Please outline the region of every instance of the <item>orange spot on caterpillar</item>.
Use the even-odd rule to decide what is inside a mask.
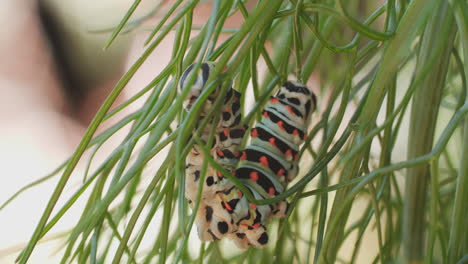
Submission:
[[[269,166],[268,160],[266,156],[263,156],[259,158],[260,163],[265,166]]]
[[[272,98],[271,97],[270,102],[274,104],[279,102],[280,101],[276,98]]]
[[[299,133],[300,132],[296,129],[294,129],[293,134],[293,135],[297,136]]]
[[[258,179],[258,172],[254,171],[252,171],[249,175],[249,176],[251,180],[256,182]]]
[[[285,155],[289,157],[290,156],[292,155],[292,151],[293,150],[289,149],[285,152]]]
[[[241,156],[240,159],[241,160],[245,160],[247,158],[246,153],[247,152],[243,151]]]
[[[217,171],[217,176],[220,178],[224,177],[223,176],[221,172]]]
[[[251,209],[254,209],[254,211],[257,207],[255,204],[251,203],[250,204]]]
[[[251,132],[251,136],[254,137],[258,137],[258,134],[257,129],[253,129]]]
[[[275,193],[275,189],[272,187],[269,188],[269,193],[268,191],[269,195],[273,196]]]
[[[238,191],[238,194],[239,198],[243,196],[243,193],[240,191]]]
[[[289,113],[293,115],[294,113],[294,112],[291,106],[287,105],[289,106],[286,106],[286,110],[287,109]]]
[[[224,153],[220,150],[217,151],[218,156],[223,157],[224,157]]]
[[[224,202],[224,205],[228,211],[232,211],[233,210],[231,206],[226,202]]]
[[[271,145],[276,146],[275,139],[276,138],[273,137],[269,138],[268,142],[269,141]]]
[[[280,177],[284,175],[285,170],[281,168],[277,173],[277,176]]]
[[[265,111],[264,110],[263,115],[265,118],[269,118],[268,112]]]
[[[255,229],[260,227],[260,224],[258,223],[251,226]]]
[[[229,135],[229,132],[227,128],[225,128],[223,132],[226,137],[230,136]]]
[[[278,121],[277,123],[278,127],[282,130],[284,130],[284,127],[283,126],[284,122],[282,121]]]

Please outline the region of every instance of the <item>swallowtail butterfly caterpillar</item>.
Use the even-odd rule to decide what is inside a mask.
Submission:
[[[245,133],[245,127],[240,126],[241,117],[240,106],[240,93],[230,88],[224,97],[224,103],[221,109],[221,115],[217,124],[209,123],[204,129],[201,138],[206,141],[211,127],[216,125],[216,132],[211,154],[219,164],[232,173],[240,157],[239,146]],[[232,188],[233,184],[220,174],[215,171],[212,167],[208,166],[208,168],[203,185],[203,191],[197,215],[196,222],[197,227],[200,238],[208,241],[217,240],[225,236],[231,228],[231,218],[228,212],[221,207],[221,203],[217,202],[219,192]],[[190,151],[186,160],[186,170],[185,195],[192,207],[196,198],[204,156],[199,147],[195,144]],[[189,111],[201,93],[208,78],[215,65],[211,62],[204,62],[201,66],[195,80],[192,85],[188,96],[184,103],[185,110]],[[219,92],[219,86],[213,93],[209,95],[200,114],[201,119],[205,116],[212,110],[213,104]],[[179,90],[185,88],[188,83],[188,76],[193,70],[194,64],[183,73],[179,86]]]
[[[316,106],[316,96],[303,84],[288,81],[282,85],[276,96],[272,96],[262,111],[262,119],[251,131],[251,142],[242,152],[235,174],[252,193],[256,199],[262,199],[275,197],[283,192],[286,184],[296,176],[298,171],[298,151],[305,138],[311,115]],[[268,236],[264,224],[270,217],[284,217],[287,209],[287,201],[282,201],[273,205],[265,205],[257,206],[248,202],[244,195],[236,204],[232,200],[225,200],[234,214],[241,213],[236,217],[238,228],[234,235],[244,240],[233,240],[241,247],[251,246],[262,247],[268,242]],[[238,209],[239,206],[245,209]]]
[[[286,184],[297,175],[298,150],[304,139],[311,114],[315,110],[316,100],[315,95],[302,84],[287,81],[280,89],[276,96],[271,98],[262,111],[263,115],[262,119],[251,132],[251,142],[241,153],[238,150],[245,128],[239,127],[240,117],[239,93],[232,89],[227,93],[220,123],[210,125],[216,125],[216,142],[210,152],[214,159],[231,172],[242,181],[256,199],[263,199],[273,197],[283,192]],[[249,203],[244,194],[225,178],[210,167],[207,173],[196,221],[199,235],[202,240],[213,241],[226,236],[232,239],[239,247],[244,248],[251,246],[262,247],[268,242],[268,235],[265,226],[266,221],[272,217],[284,217],[287,207],[287,202],[283,201],[273,205],[264,205],[258,206]],[[198,179],[204,156],[195,144],[187,158],[186,183],[186,196],[191,204],[195,199],[198,186]],[[191,89],[190,95],[186,101],[185,106],[188,110],[197,98],[208,78],[210,70],[215,66],[211,63],[204,63],[198,76]],[[201,114],[203,117],[210,109],[219,91],[215,91],[209,98]],[[184,88],[186,77],[192,68],[189,67],[183,75],[180,87]],[[232,166],[239,160],[237,167]],[[206,138],[209,129],[204,133]]]

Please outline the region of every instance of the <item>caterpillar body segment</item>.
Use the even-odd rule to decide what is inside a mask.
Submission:
[[[212,62],[205,62],[201,64],[199,69],[193,80],[189,93],[183,103],[184,108],[188,111],[190,111],[193,105],[200,95],[202,91],[205,86],[210,74],[213,70],[216,65]],[[213,108],[213,104],[218,95],[219,87],[217,87],[213,93],[211,93],[205,102],[204,107],[201,112],[199,116],[204,116]],[[179,84],[179,91],[182,91],[186,86],[190,84],[190,74],[194,71],[195,64],[192,64],[185,70],[181,77]]]

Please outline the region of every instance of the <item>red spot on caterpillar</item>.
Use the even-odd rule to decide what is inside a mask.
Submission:
[[[272,187],[270,187],[268,192],[269,194],[269,195],[273,196],[275,193],[275,189]]]
[[[225,128],[223,132],[226,137],[230,136],[229,135],[229,133],[228,129]]]
[[[243,151],[241,156],[240,159],[241,160],[245,160],[247,158],[246,153],[247,152]]]
[[[285,153],[286,156],[288,157],[292,156],[292,150],[290,149],[288,149]]]
[[[297,136],[299,133],[300,132],[296,129],[294,129],[293,134],[293,135]]]
[[[307,134],[304,134],[303,136],[303,140],[306,140],[307,136]]]
[[[275,139],[276,138],[273,137],[269,138],[268,142],[269,141],[271,145],[276,146]]]
[[[276,98],[272,98],[271,97],[270,102],[274,104],[279,102],[280,101]]]
[[[220,178],[224,177],[223,176],[221,172],[217,171],[217,176]]]
[[[284,122],[282,121],[278,121],[277,123],[278,127],[282,130],[284,130],[284,127],[283,126]]]
[[[224,66],[222,70],[222,72],[225,72],[227,70],[227,66]]]
[[[257,129],[253,129],[251,132],[251,136],[254,137],[258,137],[258,134]]]
[[[295,114],[294,113],[294,112],[291,106],[287,105],[289,106],[286,106],[286,108],[291,115]]]
[[[238,191],[238,194],[239,198],[243,196],[243,193],[240,191]]]
[[[224,202],[224,205],[228,211],[232,211],[233,210],[231,206],[226,202]]]
[[[263,156],[259,158],[260,163],[264,166],[268,167],[269,165],[268,160],[266,156]]]
[[[234,154],[234,155],[237,159],[240,155],[240,152],[239,151],[235,151]]]
[[[294,160],[297,160],[299,158],[297,152],[294,156]]]
[[[260,227],[260,224],[258,223],[251,226],[255,229]]]
[[[231,113],[232,109],[231,111],[231,108],[226,108],[225,112]]]
[[[284,175],[285,170],[281,168],[277,173],[277,176],[280,177]]]
[[[251,180],[256,182],[258,179],[258,172],[254,171],[252,171],[249,175],[249,176]]]
[[[264,110],[263,115],[265,118],[269,118],[268,112],[265,111]]]
[[[257,207],[255,204],[251,203],[250,204],[251,209],[254,209],[254,211]]]
[[[223,157],[224,157],[224,153],[220,150],[217,151],[218,156]]]

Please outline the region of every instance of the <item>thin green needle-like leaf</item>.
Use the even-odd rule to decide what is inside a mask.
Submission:
[[[109,48],[111,44],[112,44],[123,28],[134,12],[138,6],[141,2],[141,0],[135,0],[131,7],[130,8],[126,13],[124,17],[120,22],[119,24],[113,32],[110,38],[106,44],[104,48],[105,49]]]

